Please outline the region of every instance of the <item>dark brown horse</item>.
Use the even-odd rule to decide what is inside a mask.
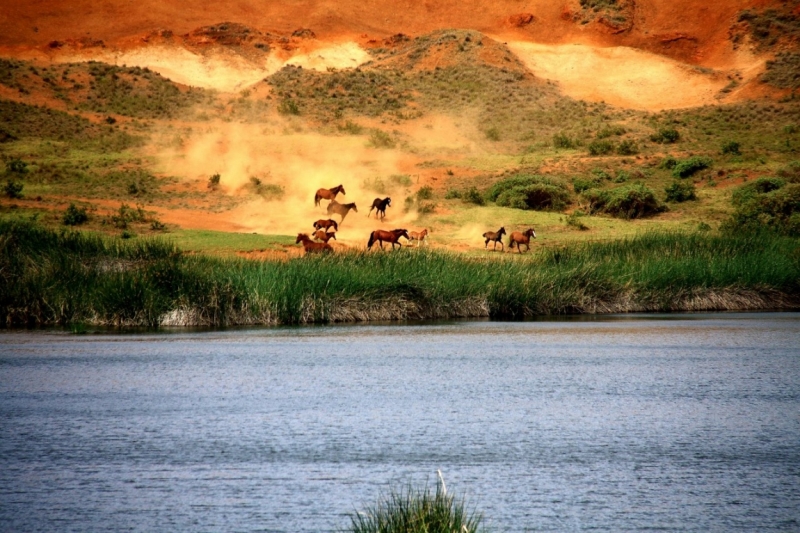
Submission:
[[[302,243],[306,254],[311,253],[318,253],[333,252],[333,248],[329,244],[325,243],[320,243],[312,241],[307,234],[301,233],[297,235],[296,243]]]
[[[369,250],[375,242],[379,242],[382,250],[383,248],[383,243],[388,242],[392,244],[392,249],[394,249],[394,245],[396,244],[402,248],[402,244],[398,241],[400,237],[405,237],[408,241],[410,239],[406,229],[396,229],[391,231],[381,230],[376,230],[371,233],[367,246]]]
[[[368,218],[370,215],[372,210],[376,208],[376,218],[378,218],[379,213],[382,220],[385,216],[385,212],[386,208],[391,206],[391,197],[387,197],[383,199],[378,198],[374,199],[372,206],[368,214]]]
[[[314,239],[317,240],[322,241],[326,243],[331,239],[336,240],[335,232],[328,233],[324,230],[320,230],[316,231],[314,235]]]
[[[499,243],[501,244],[501,249],[504,250],[504,246],[502,240],[502,236],[506,234],[506,231],[504,227],[502,227],[496,232],[487,232],[482,235],[485,239],[485,248],[488,248],[488,242],[494,241],[493,250],[496,250],[496,244]]]
[[[316,192],[314,200],[315,202],[315,206],[319,206],[321,199],[326,199],[332,201],[334,201],[338,193],[343,193],[341,194],[346,195],[343,185],[340,184],[339,186],[329,189],[325,189],[321,188]]]
[[[531,237],[536,238],[535,230],[533,228],[529,228],[529,229],[522,233],[518,232],[511,232],[509,246],[512,251],[514,246],[516,243],[519,253],[521,253],[521,245],[525,244],[528,252],[530,249],[529,244]]]
[[[334,227],[334,231],[338,231],[338,223],[331,219],[321,219],[314,222],[313,226],[315,230],[324,229],[326,232],[329,228]]]
[[[327,207],[327,212],[330,216],[332,214],[337,214],[341,216],[342,222],[349,212],[351,210],[358,212],[357,208],[355,203],[343,204],[338,203],[334,200],[332,200]]]

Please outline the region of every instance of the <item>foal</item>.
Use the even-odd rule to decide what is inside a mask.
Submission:
[[[502,236],[506,234],[506,231],[504,227],[502,227],[496,232],[486,232],[482,235],[485,239],[485,248],[489,249],[488,248],[488,242],[494,241],[493,250],[496,250],[496,244],[499,243],[501,244],[501,250],[504,250],[504,245],[502,241]]]
[[[325,243],[318,243],[311,240],[307,234],[301,233],[297,235],[296,243],[302,243],[304,249],[306,254],[311,253],[318,253],[333,252],[333,248],[329,244]]]

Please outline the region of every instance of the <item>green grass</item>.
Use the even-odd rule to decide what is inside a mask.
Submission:
[[[194,230],[182,229],[170,233],[167,238],[182,250],[190,252],[196,252],[208,254],[233,254],[237,252],[242,252],[275,249],[280,249],[283,245],[294,244],[296,236],[267,235],[240,233],[235,233],[206,230]]]
[[[394,490],[373,505],[351,515],[351,524],[347,531],[354,533],[474,533],[481,530],[482,514],[468,511],[465,501],[445,492],[439,485],[434,493],[428,488],[420,489],[409,486],[402,490]]]
[[[405,249],[391,253],[354,252],[270,262],[180,254],[173,243],[160,239],[113,239],[68,231],[51,231],[31,223],[4,221],[0,223],[0,313],[6,325],[68,324],[78,322],[127,326],[157,326],[163,323],[189,325],[278,324],[471,316],[519,318],[531,315],[636,310],[663,311],[685,309],[688,304],[709,308],[778,306],[797,301],[800,284],[800,251],[797,241],[775,235],[651,233],[624,240],[549,248],[517,258],[517,254],[486,254],[479,258],[441,252]],[[718,295],[704,300],[711,290]]]

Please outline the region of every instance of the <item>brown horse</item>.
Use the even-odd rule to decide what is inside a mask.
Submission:
[[[311,240],[307,234],[301,233],[297,235],[296,243],[302,243],[304,249],[306,254],[311,253],[318,253],[333,252],[333,248],[329,244],[325,243],[318,243]]]
[[[329,228],[334,227],[334,231],[338,231],[338,223],[331,219],[323,220],[325,219],[321,219],[314,222],[313,226],[315,230],[324,229],[326,232]]]
[[[499,243],[501,244],[501,250],[504,250],[504,245],[502,241],[502,237],[506,232],[505,228],[501,227],[497,232],[486,232],[482,235],[485,239],[485,248],[489,249],[488,248],[488,242],[494,241],[493,250],[496,250],[496,244]]]
[[[336,240],[335,232],[328,233],[324,230],[320,230],[316,231],[314,235],[314,239],[317,240],[322,241],[326,243],[331,239]]]
[[[368,214],[368,218],[370,215],[372,210],[376,208],[376,218],[378,218],[379,213],[382,220],[385,216],[385,212],[386,208],[391,206],[391,197],[387,197],[383,199],[378,198],[374,199],[372,206]]]
[[[340,214],[342,223],[350,210],[357,212],[357,208],[355,203],[343,204],[338,203],[334,200],[332,200],[327,207],[327,212],[329,215],[334,214]]]
[[[340,184],[339,186],[329,189],[325,189],[321,188],[316,192],[314,200],[315,202],[315,206],[319,206],[320,200],[324,199],[334,201],[338,193],[343,193],[341,194],[346,195],[343,185]]]
[[[392,249],[394,249],[394,245],[396,244],[402,248],[402,244],[398,241],[400,237],[405,237],[408,241],[410,239],[406,229],[396,229],[391,231],[381,230],[376,230],[371,233],[367,246],[369,250],[375,242],[379,242],[382,250],[383,248],[383,243],[388,242],[392,244]]]
[[[426,237],[429,233],[428,229],[424,229],[419,232],[415,232],[413,231],[409,233],[410,237],[412,241],[414,240],[418,241],[418,246],[425,242]]]
[[[529,244],[531,237],[536,238],[535,230],[533,228],[529,228],[529,229],[522,233],[518,232],[512,232],[510,236],[509,246],[512,251],[515,244],[516,244],[519,253],[522,253],[521,249],[521,245],[525,244],[528,252],[530,249]]]

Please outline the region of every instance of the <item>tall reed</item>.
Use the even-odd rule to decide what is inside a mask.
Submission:
[[[710,235],[698,233],[650,233],[620,241],[587,243],[558,248],[540,248],[520,258],[517,254],[490,254],[483,258],[418,249],[382,253],[357,251],[274,262],[184,255],[167,241],[146,239],[124,240],[68,231],[52,231],[30,223],[0,222],[0,319],[6,326],[67,324],[77,322],[124,326],[270,324],[320,323],[341,321],[392,320],[480,316],[514,318],[545,314],[730,309],[792,308],[800,304],[800,247],[797,240],[773,235]]]

